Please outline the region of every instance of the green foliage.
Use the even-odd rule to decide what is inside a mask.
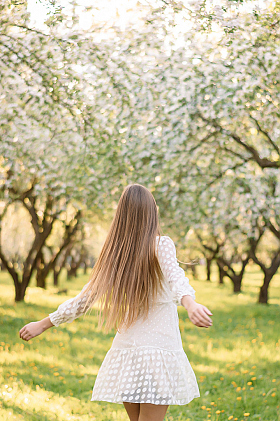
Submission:
[[[279,360],[280,340],[276,326],[280,302],[279,273],[271,286],[271,305],[265,307],[255,304],[255,295],[262,276],[254,265],[249,269],[244,282],[244,293],[234,296],[228,283],[221,287],[214,283],[192,280],[192,284],[197,292],[197,301],[207,305],[213,313],[213,326],[209,329],[200,329],[190,324],[184,309],[179,307],[180,326],[184,348],[196,374],[202,396],[185,406],[170,406],[166,417],[167,421],[200,421],[208,419],[207,414],[211,414],[211,420],[220,421],[237,418],[239,420],[263,420],[276,421],[280,419],[279,406],[279,387],[280,383]],[[61,287],[69,289],[67,296],[56,294],[57,290],[51,287],[42,295],[41,291],[32,284],[27,293],[27,303],[13,303],[12,285],[6,274],[1,272],[1,354],[0,393],[1,411],[0,420],[50,421],[75,420],[128,420],[122,405],[97,402],[90,402],[91,392],[98,369],[112,342],[114,334],[105,335],[96,329],[97,318],[95,309],[89,316],[79,318],[75,322],[51,329],[28,343],[19,340],[18,331],[25,323],[43,318],[62,302],[78,293],[87,280],[87,276],[82,276],[70,282],[63,281]]]

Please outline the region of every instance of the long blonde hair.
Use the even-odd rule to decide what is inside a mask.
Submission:
[[[148,313],[157,294],[162,288],[162,281],[163,277],[156,251],[156,236],[160,235],[158,215],[155,199],[148,189],[138,184],[127,185],[124,190],[119,201],[113,221],[99,257],[93,269],[89,283],[83,293],[89,294],[86,304],[88,309],[95,300],[100,301],[99,321],[98,326],[100,327],[104,324],[105,331],[109,331],[112,327],[119,328],[123,325],[129,327],[141,316],[147,317]]]

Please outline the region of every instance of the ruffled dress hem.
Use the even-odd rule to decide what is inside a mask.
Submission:
[[[200,396],[194,372],[183,349],[175,350],[168,350],[145,347],[138,348],[117,349],[111,348],[106,355],[98,373],[93,390],[91,401],[102,401],[121,404],[124,402],[137,403],[148,403],[158,405],[186,405],[195,398]]]
[[[178,401],[177,401],[169,403],[169,401],[166,402],[168,403],[162,404],[158,404],[154,402],[150,401],[139,401],[135,402],[131,401],[120,401],[104,399],[91,399],[91,401],[98,401],[112,403],[119,404],[123,404],[123,402],[134,403],[149,403],[159,405],[172,405],[181,406],[186,405],[192,401],[193,399],[201,397],[199,393],[195,395],[189,400],[184,401],[186,402]]]

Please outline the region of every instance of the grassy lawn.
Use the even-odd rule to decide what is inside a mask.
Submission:
[[[191,283],[196,291],[196,299],[207,306],[213,313],[213,326],[209,329],[197,328],[189,322],[186,311],[179,306],[180,325],[184,347],[198,380],[201,396],[185,406],[170,406],[165,420],[172,421],[228,420],[243,421],[247,420],[280,421],[280,331],[279,327],[280,315],[280,273],[273,279],[270,289],[270,302],[268,306],[256,304],[261,275],[255,266],[250,266],[245,277],[242,294],[233,295],[231,285],[228,280],[222,287],[215,281],[211,283],[192,279]],[[47,291],[43,291],[33,285],[28,289],[25,303],[13,304],[14,292],[13,285],[7,274],[0,273],[0,296],[0,420],[26,420],[30,421],[77,420],[120,421],[128,419],[122,405],[90,401],[92,388],[100,365],[111,344],[114,333],[106,335],[96,329],[97,319],[94,309],[90,316],[82,317],[70,324],[64,324],[57,328],[53,328],[29,342],[22,342],[17,333],[24,324],[41,319],[56,309],[59,304],[78,293],[89,277],[83,275],[69,282],[62,280],[59,288],[67,288],[69,293],[61,295],[49,283]]]

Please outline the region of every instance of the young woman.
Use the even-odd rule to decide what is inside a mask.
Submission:
[[[107,331],[113,327],[117,328],[116,336],[101,366],[93,389],[92,400],[123,403],[131,421],[163,421],[169,405],[184,405],[200,395],[196,379],[182,345],[178,321],[177,304],[186,307],[190,321],[198,327],[210,327],[212,323],[210,317],[212,313],[204,306],[195,302],[195,293],[184,273],[177,263],[175,245],[168,236],[160,236],[156,203],[152,194],[144,187],[137,184],[126,186],[120,199],[115,216],[100,255],[94,267],[89,281],[78,295],[60,305],[57,310],[41,321],[29,323],[20,330],[20,337],[27,341],[40,334],[49,328],[65,322],[69,323],[89,310],[96,301],[100,302],[99,326],[105,325]]]

